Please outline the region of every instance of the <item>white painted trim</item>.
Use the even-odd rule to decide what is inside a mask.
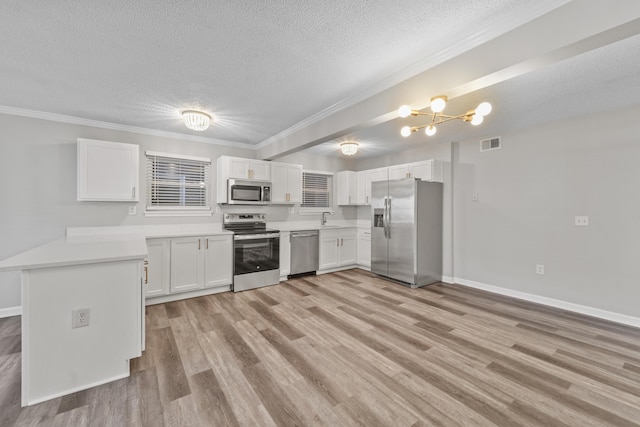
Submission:
[[[211,158],[207,157],[189,156],[191,155],[176,154],[168,153],[146,150],[145,153],[146,156],[153,156],[174,159],[191,160],[208,163],[211,163]]]
[[[51,113],[0,105],[0,114],[4,114],[46,120],[50,121],[98,128],[142,134],[188,141],[198,142],[229,147],[257,150],[257,146],[250,144],[230,141],[174,132],[156,130],[128,125],[124,125],[69,116]]]
[[[346,98],[276,134],[258,143],[254,148],[261,149],[285,138],[300,130],[361,102],[408,79],[426,71],[455,57],[473,48],[483,44],[547,13],[569,2],[571,0],[545,0],[531,3],[502,18],[494,25],[476,32],[471,31],[462,37],[452,45],[441,48],[398,72],[377,82],[361,92]]]
[[[442,277],[441,281],[448,284],[453,284],[455,283],[455,279],[454,277],[446,276],[442,276]]]
[[[15,306],[13,307],[9,307],[0,309],[0,318],[3,318],[22,315],[22,306]]]
[[[640,328],[640,318],[573,303],[546,297],[495,286],[456,277],[454,283],[485,291],[515,298],[582,314],[614,322]]]
[[[202,289],[195,291],[172,294],[164,295],[150,298],[146,298],[145,302],[145,306],[146,306],[187,299],[197,297],[231,291],[231,285],[224,285],[220,286]]]

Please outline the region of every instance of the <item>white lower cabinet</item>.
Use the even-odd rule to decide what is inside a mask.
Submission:
[[[170,239],[147,239],[148,254],[147,259],[148,264],[145,267],[146,298],[150,298],[169,294],[170,290]]]
[[[346,228],[344,229],[320,230],[320,239],[319,270],[321,271],[356,264],[357,245],[356,244],[356,228]]]
[[[208,236],[185,237],[147,240],[148,253],[147,280],[147,288],[146,297],[151,298],[184,292],[231,285],[233,277],[233,241],[231,235],[211,235]]]
[[[357,264],[365,267],[370,268],[371,264],[371,232],[370,228],[359,228],[357,236]]]
[[[280,277],[285,279],[290,274],[291,258],[290,247],[291,249],[290,240],[290,231],[284,231],[280,233],[280,244],[279,253],[280,273]]]

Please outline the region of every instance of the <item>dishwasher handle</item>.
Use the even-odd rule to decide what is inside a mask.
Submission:
[[[314,235],[313,233],[307,234],[303,234],[291,233],[291,238],[295,238],[312,237],[316,237],[320,236],[316,233]]]

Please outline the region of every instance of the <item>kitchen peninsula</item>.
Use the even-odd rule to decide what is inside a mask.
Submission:
[[[148,250],[143,236],[118,236],[110,239],[85,238],[71,239],[64,237],[0,262],[0,271],[21,270],[22,294],[22,406],[30,405],[129,376],[129,359],[140,356],[144,347],[144,321],[143,266]]]

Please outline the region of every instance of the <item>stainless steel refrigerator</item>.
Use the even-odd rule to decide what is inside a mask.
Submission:
[[[443,194],[442,183],[428,182],[413,178],[406,179],[372,182],[371,272],[394,280],[413,288],[419,287],[441,281],[442,277],[442,242],[443,238],[442,223],[442,200]]]

